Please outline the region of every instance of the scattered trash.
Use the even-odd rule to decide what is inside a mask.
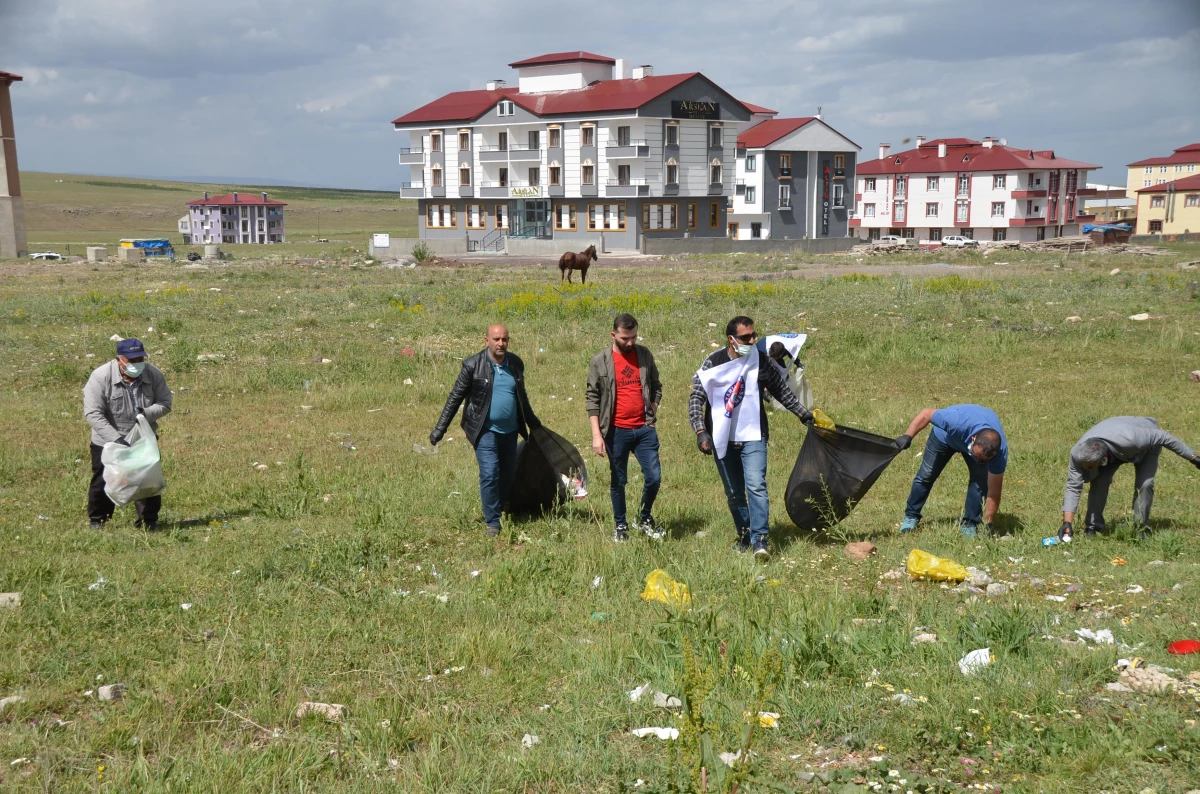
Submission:
[[[1144,667],[1129,667],[1121,672],[1119,682],[1135,691],[1149,693],[1159,693],[1174,692],[1182,684],[1166,673],[1156,668]]]
[[[1146,321],[1150,319],[1150,315],[1147,313],[1140,313],[1129,316],[1128,319],[1134,321]]]
[[[740,759],[741,755],[740,749],[738,752],[724,752],[719,754],[719,758],[729,767],[733,767],[736,762]]]
[[[0,608],[16,608],[20,606],[21,602],[21,592],[11,592],[9,593],[0,593]]]
[[[654,737],[664,741],[677,739],[679,734],[679,730],[675,728],[653,727],[646,727],[631,730],[631,734],[638,738]]]
[[[102,589],[108,582],[101,574],[97,580],[88,586],[88,590],[91,591]]]
[[[647,681],[642,685],[631,690],[627,693],[631,702],[638,702],[644,696],[652,691],[651,683]]]
[[[1192,371],[1189,375],[1190,380],[1197,382],[1200,382],[1200,370],[1195,370],[1197,371]]]
[[[0,698],[0,713],[2,713],[10,706],[14,706],[27,701],[23,696],[15,695]]]
[[[868,559],[876,550],[876,546],[872,543],[867,541],[846,544],[842,552],[850,559],[859,561]]]
[[[1039,590],[1044,589],[1046,583],[1044,579],[1034,577],[1029,580],[1029,585],[1031,588]]]
[[[902,705],[914,705],[917,703],[916,699],[907,694],[901,693],[890,695],[892,701],[893,700]]]
[[[992,583],[987,585],[986,594],[989,597],[996,597],[1005,595],[1009,593],[1009,589],[1008,585],[1001,583]]]
[[[972,586],[980,588],[984,588],[988,586],[992,583],[992,578],[988,574],[973,567],[967,567],[968,576],[966,581]]]
[[[113,334],[108,341],[117,342],[123,341],[123,337],[117,334]]]
[[[592,589],[597,589],[602,585],[604,580],[602,576],[596,576],[593,580],[591,585]]]
[[[1077,629],[1073,632],[1083,640],[1091,641],[1098,645],[1105,644],[1115,644],[1115,640],[1110,629],[1103,629],[1096,631],[1085,628],[1083,629]]]
[[[470,572],[470,577],[472,578],[476,578],[481,574],[481,570],[474,570]]]
[[[907,572],[912,579],[928,579],[936,581],[960,582],[966,579],[969,574],[966,568],[952,560],[940,558],[918,549],[913,549],[908,556],[906,563]]]
[[[296,719],[303,719],[310,714],[318,714],[331,722],[340,722],[346,713],[346,707],[340,703],[317,703],[307,700],[296,707]]]
[[[118,701],[123,699],[127,690],[126,686],[120,683],[116,684],[105,685],[98,688],[97,693],[98,698],[103,701]]]
[[[812,412],[814,426],[831,430],[836,429],[836,422],[827,414],[818,408],[814,408]]]
[[[1140,585],[1134,584],[1130,584],[1124,594],[1139,594],[1144,592],[1144,588]]]
[[[1049,547],[1059,545],[1060,541],[1058,537],[1053,536],[1042,539],[1042,545],[1045,547]],[[1061,542],[1070,543],[1070,536],[1064,536],[1063,541]]]
[[[191,609],[193,605],[192,603],[181,603],[180,606],[183,611],[187,611]]]
[[[413,380],[410,378],[406,378],[403,382],[404,385],[410,386],[414,385]]]
[[[1127,693],[1133,692],[1134,690],[1122,683],[1118,682],[1110,682],[1105,685],[1106,690],[1114,692]]]
[[[653,694],[653,700],[655,708],[661,708],[671,710],[677,710],[682,708],[682,702],[678,697],[670,696],[663,692],[655,691]]]
[[[197,361],[213,361],[220,360],[225,358],[224,354],[206,353],[208,354],[199,354],[196,358]]]
[[[1046,595],[1044,600],[1058,602],[1064,602],[1067,600],[1065,596],[1053,595]]]
[[[993,659],[989,648],[982,648],[971,651],[958,661],[958,665],[963,675],[972,676],[982,671],[993,663]]]
[[[577,476],[573,476],[569,477],[565,474],[560,474],[560,478],[564,487],[569,495],[576,500],[582,500],[588,496],[588,492],[582,480]]]
[[[533,746],[541,743],[540,737],[538,735],[526,733],[521,740],[521,744],[524,749],[531,749]]]
[[[1117,557],[1112,560],[1111,564],[1115,566],[1119,565],[1123,565],[1127,564],[1124,558]]]
[[[593,611],[591,614],[589,619],[594,622],[600,622],[607,621],[610,617],[609,613],[598,611]]]
[[[427,448],[417,443],[413,443],[413,450],[415,454],[439,454],[439,448],[437,444],[430,448]]]
[[[939,639],[937,634],[927,632],[915,635],[912,641],[912,645],[928,643],[937,643]]]
[[[1154,560],[1147,563],[1146,564],[1147,567],[1154,567],[1166,565],[1163,560]]]
[[[644,601],[656,601],[667,605],[686,609],[690,608],[691,598],[687,585],[672,579],[663,569],[656,569],[646,575],[644,592],[640,595]]]
[[[1115,268],[1110,271],[1109,275],[1116,275],[1120,273],[1121,272],[1120,268]]]
[[[879,578],[882,580],[896,580],[903,579],[906,575],[905,569],[900,568],[889,570],[881,574]]]
[[[1190,639],[1172,642],[1167,647],[1168,653],[1175,655],[1186,655],[1200,652],[1200,641]]]
[[[544,704],[536,708],[539,712],[543,712],[547,711],[551,709],[551,704]]]
[[[1082,321],[1082,317],[1078,316],[1070,316],[1066,318],[1066,322],[1074,323]]]
[[[770,712],[758,712],[757,716],[760,727],[770,729],[777,728],[780,715],[778,713]]]
[[[252,467],[256,470],[261,471],[265,471],[269,469],[269,465],[264,463],[259,462],[255,461],[257,462],[252,463]]]

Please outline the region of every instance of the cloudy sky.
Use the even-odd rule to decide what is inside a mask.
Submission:
[[[826,120],[876,157],[880,140],[899,146],[904,137],[1001,136],[1014,146],[1044,148],[1105,166],[1093,180],[1124,184],[1126,163],[1200,140],[1200,111],[1194,98],[1200,81],[1200,0],[1009,0],[1003,3],[954,0],[724,0],[502,2],[323,0],[205,0],[0,0],[0,69],[26,76],[12,89],[22,169],[96,174],[207,178],[394,189],[404,177],[394,154],[407,135],[391,131],[388,121],[449,91],[481,87],[488,78],[514,76],[506,63],[545,52],[580,49],[654,65],[658,74],[699,70],[739,98],[779,109],[782,115],[812,115],[822,105]]]

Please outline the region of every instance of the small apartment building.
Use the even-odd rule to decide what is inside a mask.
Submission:
[[[1138,202],[1136,234],[1169,234],[1200,233],[1200,173],[1190,177],[1142,188],[1137,191]]]
[[[877,239],[884,234],[927,241],[940,241],[944,235],[961,235],[973,239],[1030,241],[1081,234],[1081,224],[1095,221],[1083,205],[1096,191],[1087,187],[1087,174],[1100,166],[1058,157],[1054,151],[1017,149],[989,136],[981,142],[963,138],[927,140],[918,136],[916,148],[892,155],[889,144],[881,144],[878,159],[859,164],[855,216],[849,223],[861,239]]]
[[[400,150],[399,163],[411,167],[412,179],[402,184],[401,196],[418,199],[420,238],[466,238],[471,246],[500,248],[505,237],[577,240],[581,247],[603,235],[609,249],[637,249],[643,237],[726,236],[727,200],[733,193],[737,131],[755,118],[769,118],[769,112],[740,102],[699,72],[656,76],[651,66],[628,67],[625,61],[585,52],[566,52],[540,56],[509,64],[519,72],[516,88],[494,79],[485,89],[453,92],[393,120],[394,129],[409,134],[410,146]]]
[[[1175,149],[1170,156],[1144,159],[1128,165],[1129,170],[1126,189],[1129,198],[1136,200],[1141,189],[1160,185],[1176,180],[1200,174],[1200,143],[1194,143]]]
[[[286,203],[269,199],[266,192],[256,195],[235,192],[211,197],[205,191],[203,198],[189,203],[189,213],[178,220],[178,228],[183,237],[183,243],[193,245],[226,243],[231,244],[265,244],[286,242],[283,212]]]
[[[806,239],[849,236],[849,215],[852,209],[856,162],[860,147],[828,125],[819,116],[765,120],[740,133],[737,142],[735,193],[728,221],[728,236],[741,240],[766,239]]]

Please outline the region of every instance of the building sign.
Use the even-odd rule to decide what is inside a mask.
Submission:
[[[390,234],[386,233],[375,233],[373,236],[373,241],[372,243],[374,248],[390,248]]]
[[[823,190],[822,207],[822,234],[828,237],[829,229],[829,215],[831,203],[831,168],[829,160],[824,160],[822,171],[822,186]]]
[[[687,119],[719,120],[719,104],[715,102],[705,102],[685,100],[672,100],[671,105],[671,118]]]
[[[510,189],[510,195],[513,197],[536,197],[540,196],[540,187],[536,186],[529,186],[527,187],[514,187]]]

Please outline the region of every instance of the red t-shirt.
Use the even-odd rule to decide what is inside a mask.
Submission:
[[[644,426],[646,409],[643,395],[637,353],[636,349],[629,354],[614,352],[615,396],[615,406],[613,423],[615,427],[625,429],[635,429]]]

